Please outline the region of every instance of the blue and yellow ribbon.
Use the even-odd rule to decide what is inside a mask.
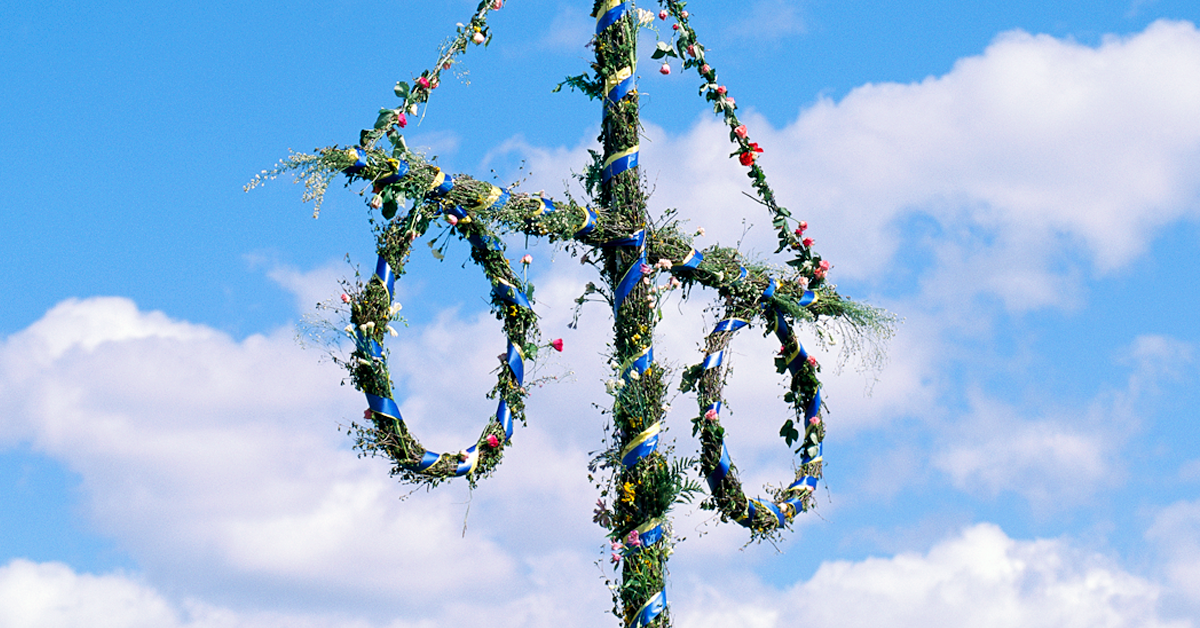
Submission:
[[[682,261],[674,265],[674,268],[682,268],[695,269],[702,262],[704,258],[703,254],[693,248]]]
[[[656,422],[642,432],[623,448],[620,454],[620,460],[625,467],[632,467],[640,459],[656,450],[661,429],[661,422]]]
[[[597,23],[595,33],[599,34],[615,23],[629,11],[629,7],[628,3],[622,0],[606,0],[597,10]]]
[[[601,175],[602,182],[606,182],[615,176],[638,165],[638,153],[640,146],[635,144],[635,145],[626,149],[613,154],[608,157],[603,164]]]
[[[654,594],[638,611],[634,616],[626,628],[644,628],[650,624],[666,607],[665,589]]]

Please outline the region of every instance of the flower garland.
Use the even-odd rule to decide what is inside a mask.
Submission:
[[[588,284],[587,294],[598,293],[613,307],[613,440],[589,470],[609,470],[594,519],[607,530],[621,584],[613,585],[614,613],[634,628],[671,623],[665,593],[666,562],[675,545],[668,517],[671,508],[702,489],[686,470],[697,462],[712,494],[703,505],[749,528],[754,539],[775,535],[811,505],[813,489],[821,475],[822,424],[819,367],[795,338],[795,324],[812,324],[821,339],[837,334],[844,347],[874,347],[891,335],[896,318],[880,309],[844,299],[826,279],[831,266],[813,251],[803,220],[793,229],[789,211],[778,206],[756,157],[762,150],[735,116],[736,104],[707,62],[681,1],[665,0],[659,19],[674,15],[675,45],[660,42],[652,58],[679,57],[706,80],[701,91],[728,123],[735,151],[780,234],[780,248],[796,252],[785,270],[750,260],[735,249],[717,246],[696,250],[693,237],[668,218],[656,226],[649,219],[638,167],[639,127],[636,55],[637,30],[656,16],[620,0],[595,0],[594,75],[569,78],[563,82],[603,102],[601,147],[580,177],[596,207],[501,189],[463,174],[449,175],[407,149],[401,131],[470,44],[488,44],[487,11],[501,9],[502,0],[485,0],[442,49],[435,65],[409,82],[396,82],[397,107],[382,108],[373,128],[361,132],[358,146],[320,148],[313,154],[295,153],[253,179],[247,189],[290,170],[307,188],[303,199],[315,201],[314,217],[331,179],[341,174],[371,184],[370,208],[384,217],[376,226],[378,262],[373,276],[344,296],[352,311],[347,331],[355,347],[344,364],[355,387],[367,396],[366,426],[354,425],[360,449],[389,457],[400,480],[430,486],[460,475],[472,484],[493,472],[512,436],[514,420],[525,421],[525,376],[542,347],[562,348],[561,340],[540,346],[532,284],[517,275],[504,254],[503,234],[518,233],[590,246],[583,259],[598,266],[608,288]],[[451,236],[470,243],[471,258],[491,283],[491,309],[503,325],[507,346],[490,396],[498,407],[475,442],[454,454],[429,451],[410,432],[394,399],[383,342],[397,313],[392,291],[415,241],[443,222],[446,227],[428,243],[439,260]],[[791,376],[785,400],[795,411],[779,431],[789,446],[797,445],[802,461],[794,480],[767,500],[746,498],[725,444],[720,417],[726,373],[723,357],[734,334],[758,320],[783,343],[775,366]],[[725,304],[722,317],[704,341],[704,359],[681,374],[681,390],[696,391],[700,414],[691,421],[702,445],[699,460],[672,458],[670,446],[660,447],[669,371],[654,361],[653,338],[666,293],[697,285],[715,289]],[[386,136],[391,150],[377,148]]]

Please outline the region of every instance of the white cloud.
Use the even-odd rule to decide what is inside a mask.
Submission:
[[[1200,500],[1174,502],[1157,512],[1145,536],[1157,547],[1167,581],[1173,585],[1173,591],[1192,612],[1200,611]]]
[[[1138,627],[1192,626],[1187,620],[1171,621],[1159,611],[1162,587],[1123,569],[1104,556],[1080,550],[1063,540],[1014,540],[993,524],[978,524],[936,543],[928,552],[823,563],[811,578],[777,589],[740,570],[692,571],[676,580],[669,593],[677,627],[694,628],[726,625],[731,622],[762,628],[792,626],[798,614],[811,626],[923,626]],[[10,628],[54,628],[79,625],[172,628],[253,628],[278,625],[347,628],[400,628],[485,622],[499,627],[572,625],[609,626],[616,620],[603,612],[599,582],[586,577],[588,562],[573,554],[552,553],[530,561],[531,593],[493,601],[444,592],[431,613],[404,611],[393,619],[369,619],[369,615],[295,610],[285,612],[223,607],[190,598],[174,603],[152,585],[128,574],[82,575],[63,565],[15,560],[0,568],[0,623]],[[718,579],[701,575],[719,572],[726,575]]]
[[[783,204],[809,223],[819,251],[836,265],[832,278],[891,282],[898,251],[910,248],[925,252],[936,264],[920,276],[925,304],[960,306],[979,294],[1000,298],[1012,311],[1079,304],[1081,279],[1094,274],[1113,275],[1130,264],[1166,224],[1197,216],[1200,175],[1194,166],[1200,156],[1200,121],[1192,114],[1200,105],[1200,35],[1192,24],[1160,21],[1135,36],[1106,38],[1099,48],[1018,31],[1003,34],[981,55],[960,60],[948,74],[911,84],[870,84],[854,89],[842,101],[820,100],[782,130],[747,109],[742,114],[753,139],[766,148],[761,161]],[[704,114],[688,134],[675,138],[648,124],[641,167],[657,191],[652,204],[673,206],[724,244],[741,236],[743,215],[758,226],[745,241],[748,250],[773,251],[767,214],[740,195],[749,188],[742,168],[729,158],[728,129]],[[927,238],[909,231],[912,219],[931,219],[934,231]]]
[[[765,628],[791,626],[801,617],[805,625],[850,627],[965,626],[1093,627],[1104,626],[1190,626],[1189,622],[1164,620],[1157,611],[1161,587],[1119,568],[1106,558],[1079,551],[1060,540],[1014,541],[994,524],[977,524],[953,538],[940,541],[925,554],[905,553],[891,557],[823,563],[811,578],[778,593],[760,588],[743,593],[738,586],[712,583],[701,587],[694,604],[681,606],[679,625],[693,627],[720,626],[737,617],[747,617],[751,625]]]

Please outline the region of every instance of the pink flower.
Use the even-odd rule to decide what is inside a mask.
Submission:
[[[363,416],[364,420],[372,420],[373,416],[373,412],[369,407],[368,409],[364,410]]]
[[[495,448],[499,447],[500,442],[497,436],[493,434],[488,434],[486,441],[489,447]]]
[[[403,111],[397,110],[397,119],[396,123],[399,127],[404,128],[407,123],[406,115]]]
[[[673,264],[671,260],[667,258],[660,258],[655,265],[657,268],[666,270],[671,268]]]
[[[815,241],[810,237],[807,237],[803,238],[802,243],[805,247],[810,247],[813,245]]]
[[[482,44],[486,39],[484,35],[480,32],[476,32],[472,37],[472,41],[476,44]]]
[[[797,283],[800,287],[803,290],[807,289],[810,280],[806,277],[801,276],[797,279]]]
[[[705,412],[704,417],[707,420],[711,421],[715,421],[718,417],[716,410],[711,408]]]
[[[707,75],[711,71],[711,67],[707,64],[703,64],[700,69],[702,73],[703,74]]]
[[[665,20],[668,16],[668,12],[665,10],[661,10],[658,15],[658,16],[661,20]]]
[[[469,459],[470,455],[468,451],[464,449],[459,451],[458,456],[459,460],[463,462],[467,461]]]
[[[611,553],[611,560],[613,563],[617,563],[621,561],[621,557],[618,553],[615,552]]]
[[[531,264],[532,262],[532,256],[529,254],[525,254],[520,260],[522,264],[527,265]]]
[[[725,100],[726,104],[730,107],[734,107],[736,106],[736,102],[734,98],[732,97],[726,97]]]
[[[660,73],[664,75],[669,75],[671,72],[670,64],[664,62],[660,68]]]
[[[452,226],[457,225],[459,221],[458,217],[452,214],[447,214],[446,219],[448,223]]]
[[[814,270],[814,276],[818,279],[823,279],[826,275],[826,271],[822,269],[818,268]]]
[[[378,209],[382,206],[383,202],[382,198],[379,194],[375,194],[370,201],[369,206],[374,209]]]
[[[796,235],[801,235],[805,232],[808,227],[807,221],[800,221],[796,230]]]
[[[744,124],[738,126],[733,129],[734,133],[740,138],[746,138],[748,134],[747,128]]]
[[[817,365],[817,361],[815,357],[816,356],[809,355],[807,358],[807,363],[811,366],[816,367]]]
[[[425,89],[430,89],[430,83],[426,76],[421,76],[415,81],[419,86]]]
[[[718,94],[723,96],[727,93],[727,89],[725,86],[721,85],[722,86],[718,86],[716,90]]]
[[[828,261],[824,260],[822,260],[819,264],[820,269],[826,271],[827,271],[832,268],[832,266]]]
[[[442,66],[443,70],[449,70],[451,67],[451,62],[448,61],[442,64],[444,65]]]
[[[351,299],[351,298],[348,294],[344,293],[342,293],[340,297],[343,303],[350,303]]]
[[[625,548],[620,541],[612,541],[611,548],[613,552],[618,552]]]
[[[497,11],[501,9],[503,5],[503,0],[494,0],[493,4],[492,5],[492,9]]]
[[[638,547],[642,546],[639,534],[637,530],[631,530],[626,538],[626,544],[631,547]]]
[[[810,425],[814,425],[815,426],[820,424],[821,423],[821,419],[817,416],[813,416],[808,421]]]
[[[672,277],[669,283],[669,288],[674,289],[680,288],[681,284],[680,280],[675,277]]]
[[[681,18],[686,19],[688,18],[689,14],[687,11],[683,11],[681,14]]]
[[[686,49],[687,54],[692,57],[696,57],[696,54],[694,45],[689,45]]]
[[[562,338],[551,341],[550,346],[559,352],[562,352],[564,344]]]

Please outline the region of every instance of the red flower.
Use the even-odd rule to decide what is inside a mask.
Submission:
[[[406,116],[403,111],[397,110],[397,120],[396,124],[402,128],[406,126],[407,122]]]
[[[761,153],[764,151],[754,142],[750,142],[748,150],[740,154],[739,160],[742,165],[747,167],[753,165],[757,156],[756,153]]]
[[[489,446],[493,448],[498,448],[500,443],[498,437],[493,434],[488,434],[486,441]]]
[[[430,81],[424,76],[420,76],[416,81],[419,86],[425,89],[430,89]]]
[[[814,241],[811,237],[806,237],[802,240],[802,244],[806,247],[810,247],[813,245]]]
[[[550,346],[559,352],[563,352],[563,338],[553,340],[550,344]]]

